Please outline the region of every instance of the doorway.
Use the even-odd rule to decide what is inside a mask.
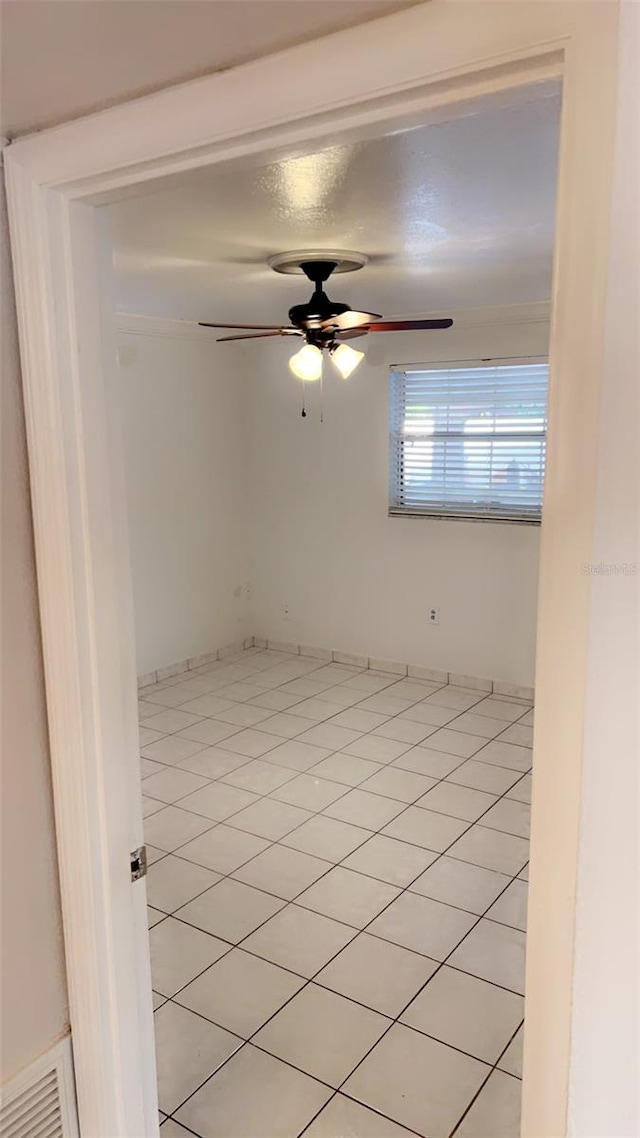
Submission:
[[[40,586],[48,680],[69,972],[74,982],[76,1058],[82,1116],[91,1133],[132,1132],[146,1114],[145,1132],[154,1132],[149,1110],[152,1071],[139,1040],[148,1038],[149,1010],[141,994],[149,974],[140,934],[140,895],[135,897],[119,857],[139,839],[139,821],[127,811],[127,757],[134,748],[135,714],[128,691],[134,674],[131,650],[113,632],[130,620],[126,563],[121,544],[124,515],[116,470],[111,482],[103,476],[112,468],[109,397],[102,384],[104,362],[97,288],[81,289],[78,282],[99,280],[101,256],[93,212],[81,199],[103,202],[114,189],[169,172],[167,123],[158,104],[176,97],[165,93],[146,106],[163,124],[163,140],[156,144],[153,133],[136,133],[137,143],[108,127],[97,148],[75,146],[76,123],[65,133],[70,146],[49,151],[46,138],[19,143],[9,164],[40,564]],[[339,71],[356,89],[334,95],[347,115],[366,106],[361,119],[390,119],[396,81],[415,73],[414,93],[443,73],[472,76],[477,90],[487,78],[477,71],[478,50],[487,62],[528,59],[530,68],[557,72],[560,60],[548,51],[572,43],[571,85],[566,89],[557,263],[559,295],[567,299],[555,326],[552,373],[570,358],[584,360],[577,397],[584,427],[572,456],[576,476],[588,469],[599,377],[596,356],[584,355],[584,295],[600,281],[607,249],[604,231],[591,223],[607,211],[616,21],[599,9],[573,17],[564,10],[527,10],[519,24],[507,30],[474,8],[460,41],[447,6],[430,5],[402,15],[403,43],[393,50],[369,42],[366,75],[388,76],[387,103],[366,103],[375,97],[363,72]],[[557,1029],[541,1063],[542,1006],[531,1005],[535,1022],[529,1028],[531,1085],[545,1088],[524,1105],[529,1127],[535,1114],[541,1130],[552,1133],[566,1101],[573,915],[565,913],[566,884],[576,873],[579,768],[584,694],[584,634],[551,649],[545,634],[557,605],[569,627],[585,628],[588,588],[573,588],[573,573],[564,555],[572,538],[585,553],[590,539],[589,510],[572,513],[565,476],[560,509],[545,526],[537,673],[542,695],[537,747],[548,754],[553,731],[565,754],[561,790],[562,812],[553,809],[549,769],[537,775],[539,791],[548,808],[545,831],[561,833],[567,879],[538,844],[539,881],[545,885],[546,913],[554,915],[529,960],[529,982],[541,997],[540,977],[549,962],[567,999],[554,1004]],[[313,104],[297,91],[286,120],[298,106],[298,126],[289,129],[287,144],[293,147],[300,122],[307,136],[345,127],[338,113],[310,124]],[[413,31],[427,36],[437,21],[439,60],[421,68],[409,60]],[[567,370],[562,402],[556,398],[556,435],[571,439],[571,368]],[[181,114],[178,164],[184,172],[186,149],[211,143],[211,123],[196,125],[187,141]],[[590,168],[589,191],[570,225],[561,203],[578,200],[577,186]],[[559,715],[553,677],[564,694],[571,674],[571,714]],[[590,123],[589,148],[581,153],[575,121],[584,115]],[[96,881],[78,882],[74,869],[80,852]],[[546,495],[556,502],[558,468],[550,461]],[[77,385],[89,357],[98,386]],[[47,313],[39,340],[26,324],[39,313]],[[52,281],[61,282],[62,305],[53,306]],[[271,130],[284,137],[277,110],[272,109]],[[82,818],[102,818],[102,829],[87,827]],[[585,481],[578,477],[573,484],[584,504]],[[106,562],[98,554],[106,548],[119,552]],[[65,422],[78,428],[68,436],[58,428]],[[248,154],[257,144],[245,138],[241,145]],[[431,106],[450,98],[440,90]],[[112,876],[101,872],[107,863],[116,867]],[[214,157],[219,161],[225,144],[221,140]],[[236,136],[247,132],[238,121]]]

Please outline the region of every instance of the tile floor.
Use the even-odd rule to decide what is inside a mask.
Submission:
[[[261,649],[250,650],[143,690],[140,701],[143,798],[150,863],[148,890],[162,1138],[336,1138],[345,1134],[357,1138],[518,1138],[519,1126],[526,904],[533,712],[529,702]]]

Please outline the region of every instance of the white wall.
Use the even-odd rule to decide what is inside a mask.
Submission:
[[[246,455],[245,380],[230,346],[216,345],[205,330],[183,331],[173,322],[138,319],[120,320],[119,345],[121,399],[134,593],[138,674],[142,674],[231,643],[251,633],[247,600],[240,593],[248,581],[245,501]]]
[[[319,423],[319,392],[313,384],[307,418],[300,417],[300,385],[287,369],[291,343],[271,341],[243,349],[250,375],[251,496],[250,552],[255,586],[255,633],[260,636],[328,647],[522,684],[533,684],[539,528],[534,526],[388,517],[388,364],[547,354],[548,328],[543,305],[534,310],[511,306],[507,310],[464,313],[451,331],[370,336],[365,348],[367,359],[346,383],[330,365],[325,365],[324,422]],[[441,608],[441,625],[429,627],[425,613],[432,604]],[[283,605],[289,608],[289,620],[283,620]]]
[[[2,683],[2,757],[1,950],[2,1036],[0,1048],[0,1083],[47,1049],[69,1026],[52,800],[52,789],[45,702],[22,395],[13,292],[8,251],[8,236],[3,189],[0,185],[0,221],[2,321]]]

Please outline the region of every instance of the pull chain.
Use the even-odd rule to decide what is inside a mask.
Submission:
[[[305,381],[303,380],[301,385],[302,389],[301,393],[302,399],[302,404],[301,417],[304,418],[306,417],[305,394]]]
[[[323,372],[321,372],[320,379],[320,423],[323,424]]]

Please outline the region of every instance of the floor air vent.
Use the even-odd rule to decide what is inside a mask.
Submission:
[[[42,1056],[4,1087],[0,1093],[0,1138],[77,1138],[78,1134],[70,1041],[66,1039]]]

